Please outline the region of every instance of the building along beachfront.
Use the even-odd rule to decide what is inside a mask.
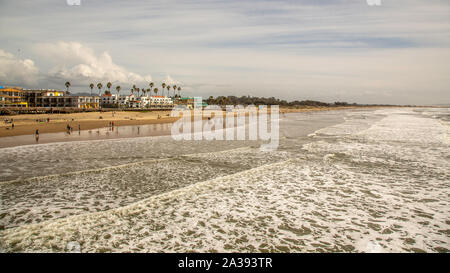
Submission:
[[[138,97],[134,95],[124,95],[120,96],[116,94],[105,94],[101,96],[101,107],[109,107],[116,108],[114,107],[125,108],[149,108],[164,107],[162,108],[172,107],[174,103],[170,97],[160,96],[142,96]]]
[[[26,94],[21,87],[12,87],[0,86],[0,107],[26,107],[28,106]]]
[[[83,96],[71,95],[65,91],[50,89],[25,89],[18,87],[12,87],[0,86],[0,107],[9,108],[26,108],[24,109],[49,108],[53,109],[62,108],[91,109],[97,109],[101,106],[103,108],[132,108],[136,109],[145,108],[171,108],[176,104],[192,104],[193,98],[178,98],[174,101],[172,98],[164,96],[142,96],[138,97],[133,94],[129,95],[105,94],[98,96]]]
[[[10,87],[0,86],[0,107],[4,107],[15,108],[19,107],[24,108],[67,108],[90,109],[95,109],[99,107],[99,96],[73,96],[66,94],[68,92],[51,89],[25,89],[18,87]]]

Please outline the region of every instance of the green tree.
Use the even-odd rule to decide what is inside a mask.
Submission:
[[[98,82],[97,87],[99,90],[99,97],[101,93],[101,90],[103,86],[100,82],[99,84]]]
[[[70,94],[69,89],[69,88],[71,85],[72,84],[68,81],[65,83],[66,89],[67,94]]]

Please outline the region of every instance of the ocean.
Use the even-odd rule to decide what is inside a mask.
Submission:
[[[385,108],[311,112],[280,115],[280,145],[276,151],[260,150],[261,141],[175,141],[169,136],[158,136],[63,142],[0,148],[0,248],[2,252],[69,252],[75,243],[81,252],[356,252],[449,252],[450,245],[450,108]]]

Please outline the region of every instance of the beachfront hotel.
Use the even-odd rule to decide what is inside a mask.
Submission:
[[[101,96],[101,103],[102,107],[115,107],[138,108],[161,107],[167,108],[165,107],[171,107],[175,104],[171,97],[161,96],[142,96],[138,97],[132,94],[130,95],[105,94]]]
[[[99,108],[99,96],[74,96],[68,95],[65,91],[61,91],[49,89],[40,89],[36,90],[32,89],[26,89],[24,90],[27,94],[28,102],[29,107],[51,107],[55,108],[59,107],[66,108],[93,109]]]
[[[26,107],[28,106],[26,98],[26,94],[23,90],[22,88],[16,87],[12,87],[0,86],[0,107]]]
[[[66,93],[68,92],[51,89],[25,89],[18,87],[12,87],[0,86],[0,107],[15,108],[67,108],[90,109],[95,109],[99,107],[99,96],[71,96]]]

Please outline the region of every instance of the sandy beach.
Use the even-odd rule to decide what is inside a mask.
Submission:
[[[116,126],[142,125],[149,124],[173,123],[177,119],[170,117],[170,111],[138,112],[126,111],[119,111],[115,112],[94,112],[63,114],[43,114],[6,116],[2,117],[2,122],[0,126],[0,137],[26,135],[33,135],[37,129],[41,133],[50,133],[63,132],[67,131],[67,124],[74,130],[78,130],[79,126],[81,130],[88,130],[100,128],[109,127],[111,121]],[[14,125],[12,129],[12,124],[4,122],[5,118],[9,120],[13,119]]]
[[[172,123],[179,118],[174,117],[170,117],[170,109],[163,111],[153,111],[149,112],[141,111],[126,111],[92,112],[64,114],[27,114],[1,117],[0,130],[0,137],[7,137],[25,135],[33,135],[37,129],[40,134],[63,132],[67,132],[67,124],[76,131],[80,128],[82,130],[88,130],[109,127],[111,122],[114,122],[114,126],[123,126],[140,125],[157,124]],[[280,114],[287,113],[301,112],[320,111],[341,110],[359,108],[368,108],[364,107],[348,106],[350,107],[316,107],[294,108],[280,108]],[[6,123],[5,120],[10,120],[13,119],[14,127],[12,129],[12,123]]]

